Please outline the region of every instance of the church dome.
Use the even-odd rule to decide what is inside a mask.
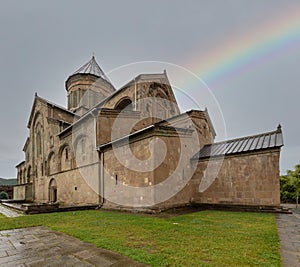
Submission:
[[[105,80],[109,82],[110,82],[108,78],[104,73],[100,66],[99,65],[96,61],[94,56],[92,56],[91,60],[85,64],[72,74],[70,77],[77,74],[91,74],[100,77]]]
[[[91,108],[94,105],[110,95],[116,90],[97,62],[93,55],[90,60],[68,77],[65,84],[68,95],[68,109],[74,112],[83,105],[87,109]]]

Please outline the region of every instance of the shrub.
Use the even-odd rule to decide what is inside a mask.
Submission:
[[[300,164],[295,165],[295,170],[287,170],[287,174],[280,177],[280,181],[281,199],[282,201],[291,200],[296,200],[298,196],[299,198],[300,192]]]
[[[8,192],[3,191],[1,192],[0,193],[0,199],[8,199],[9,197],[7,193]]]

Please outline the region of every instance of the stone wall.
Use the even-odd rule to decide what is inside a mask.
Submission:
[[[70,76],[66,82],[66,89],[68,92],[68,109],[74,111],[82,105],[88,108],[90,108],[104,99],[114,92],[115,90],[110,83],[105,80],[94,75],[84,74],[75,74],[77,75]]]
[[[80,169],[77,168],[73,170],[65,171],[57,173],[48,177],[43,178],[38,180],[36,184],[36,197],[35,201],[41,203],[45,203],[49,202],[49,193],[51,189],[49,188],[50,182],[54,179],[56,184],[57,194],[57,202],[67,205],[90,204],[98,204],[99,198],[97,193],[99,185],[99,180],[97,171],[98,169],[98,165],[93,166],[95,167],[88,166],[84,168],[89,168],[90,175],[86,177],[86,172],[83,176]]]
[[[161,125],[169,125],[173,127],[178,127],[190,129],[194,130],[193,136],[194,135],[197,139],[198,137],[198,142],[199,148],[202,148],[204,145],[213,143],[214,142],[215,134],[214,129],[210,122],[207,111],[205,111],[191,110],[191,111],[184,113],[167,120],[166,122],[162,122]]]
[[[29,136],[23,149],[25,153],[25,162],[17,166],[18,170],[18,184],[20,185],[28,183],[32,183],[34,185],[32,190],[26,191],[27,196],[31,191],[31,199],[36,197],[35,192],[38,194],[47,194],[47,192],[36,192],[35,185],[41,185],[49,173],[56,173],[60,168],[60,140],[57,134],[74,121],[73,120],[74,115],[69,112],[58,107],[36,96],[35,99],[30,116],[28,124],[29,131]],[[23,198],[25,193],[21,193],[22,190],[16,189],[17,194],[16,195],[17,198]],[[39,196],[38,199],[45,199],[43,198]]]
[[[79,124],[73,128],[73,131],[61,136],[57,143],[52,149],[52,153],[47,162],[47,166],[48,172],[44,175],[35,180],[36,198],[36,202],[48,202],[50,199],[51,184],[55,184],[57,197],[57,202],[67,205],[90,204],[98,204],[99,200],[98,191],[99,193],[99,165],[98,154],[96,150],[95,137],[94,132],[95,126],[93,117],[91,116],[86,119],[82,124]]]
[[[166,119],[180,114],[179,108],[170,85],[168,81],[164,78],[160,79],[156,82],[144,80],[137,80],[135,86],[134,82],[126,86],[121,89],[110,99],[105,103],[104,108],[115,109],[118,105],[123,99],[129,99],[132,103],[132,109],[141,112],[142,117],[153,118],[152,124],[158,120],[154,118]],[[137,100],[137,103],[135,107],[135,100]],[[156,101],[152,100],[156,97]]]
[[[218,165],[222,166],[213,182],[213,174],[206,170],[209,160],[203,160],[198,162],[197,170],[194,175],[190,183],[193,187],[193,197],[190,201],[197,203],[220,204],[258,205],[267,206],[276,206],[280,205],[280,189],[279,166],[279,161],[280,149],[274,149],[272,150],[262,151],[254,153],[240,154],[233,156],[226,156],[223,161],[216,159],[211,159],[212,169]],[[199,185],[202,179],[212,180],[212,184],[203,192],[199,192]]]
[[[149,130],[132,137],[128,143],[115,144],[113,148],[109,146],[104,152],[104,164],[105,170],[104,175],[105,179],[104,184],[104,197],[109,200],[104,205],[113,208],[123,205],[129,207],[129,203],[137,208],[149,208],[149,204],[153,206],[158,203],[166,201],[170,195],[170,197],[180,191],[185,185],[191,171],[190,160],[190,156],[197,152],[192,149],[197,149],[193,144],[192,131],[188,129],[181,129],[181,130],[163,126],[155,126]],[[187,200],[177,198],[175,203],[170,203],[171,206]],[[191,151],[190,154],[184,153],[184,149]]]
[[[34,200],[33,199],[32,195],[33,197],[32,190],[33,190],[32,185],[31,183],[27,183],[29,184],[25,184],[14,186],[13,189],[13,199],[16,200],[23,200],[30,201]]]
[[[139,125],[135,125],[135,122],[139,121],[140,117],[139,112],[133,112],[135,111],[127,112],[121,112],[117,110],[105,109],[101,109],[98,116],[97,127],[97,145],[99,145],[110,142],[112,138],[116,139],[126,135],[130,134],[132,129],[131,129],[130,125],[132,125],[135,131],[149,125],[144,120],[144,123],[140,122]],[[111,135],[113,131],[113,136]]]

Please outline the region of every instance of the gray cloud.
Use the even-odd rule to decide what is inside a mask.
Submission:
[[[106,72],[121,65],[137,61],[150,60],[159,60],[178,64],[189,68],[186,60],[194,55],[198,57],[199,65],[203,56],[217,46],[221,48],[234,42],[234,37],[244,34],[278,14],[285,16],[286,6],[294,6],[295,10],[300,8],[298,1],[222,1],[65,1],[34,1],[1,1],[0,18],[0,76],[1,88],[0,111],[1,136],[0,151],[0,176],[7,177],[17,176],[14,168],[23,158],[22,149],[28,133],[26,127],[35,91],[42,96],[62,105],[66,105],[66,93],[64,87],[64,81],[73,71],[88,60],[94,51],[101,66]],[[299,43],[292,48],[235,76],[212,89],[221,105],[226,122],[229,137],[233,137],[273,130],[280,122],[283,126],[285,145],[282,155],[281,168],[283,172],[299,162],[299,127],[297,122],[298,104],[300,98],[299,79],[300,50]],[[123,81],[112,81],[119,84]]]

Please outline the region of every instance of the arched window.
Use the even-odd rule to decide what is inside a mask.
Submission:
[[[21,169],[20,171],[19,176],[19,184],[22,184],[23,173]]]
[[[55,172],[56,170],[56,165],[54,152],[51,152],[48,157],[48,175],[49,175]]]
[[[83,138],[81,140],[81,149],[82,155],[84,155],[86,150],[86,146],[85,148],[86,144],[86,140],[87,139]]]
[[[50,147],[53,147],[54,145],[54,138],[52,134],[50,137]]]
[[[89,157],[88,150],[90,148],[89,143],[89,139],[84,135],[80,135],[75,139],[74,144],[74,150],[72,151],[69,146],[69,159],[71,168],[74,168],[75,166],[80,167],[86,164],[87,163],[86,160],[88,155]]]
[[[26,167],[23,171],[23,181],[22,182],[23,184],[26,183]]]
[[[36,136],[36,144],[37,156],[40,156],[41,154],[42,147],[41,142],[41,134],[39,131]]]
[[[61,171],[70,170],[71,168],[71,161],[70,150],[68,145],[64,145],[60,150],[60,169]]]
[[[120,100],[117,104],[115,108],[117,110],[132,111],[133,109],[132,105],[132,101],[128,98],[124,98]]]
[[[27,172],[27,183],[31,182],[30,181],[31,171],[31,166],[29,166]]]

